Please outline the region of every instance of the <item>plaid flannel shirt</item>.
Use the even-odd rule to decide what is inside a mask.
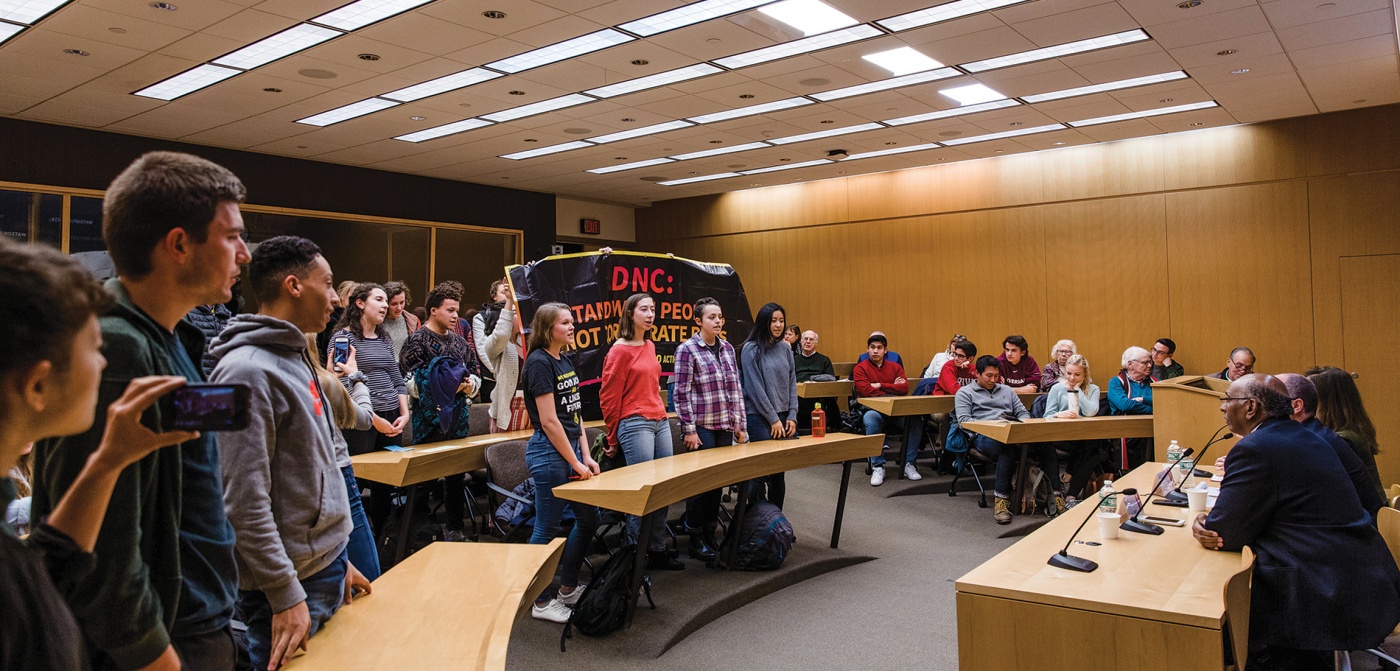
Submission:
[[[676,349],[673,378],[675,389],[674,403],[684,434],[694,434],[697,426],[713,430],[741,431],[746,425],[745,411],[734,349],[727,341],[721,339],[718,357],[706,347],[700,334],[696,334]]]

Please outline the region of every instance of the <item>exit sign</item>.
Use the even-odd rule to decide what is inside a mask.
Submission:
[[[580,219],[581,234],[600,235],[601,233],[601,224],[600,220],[594,219]]]

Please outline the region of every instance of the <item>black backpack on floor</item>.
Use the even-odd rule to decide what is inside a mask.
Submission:
[[[612,633],[624,625],[627,607],[630,601],[639,595],[629,594],[638,547],[634,544],[624,546],[614,553],[601,568],[595,572],[574,606],[569,621],[565,624],[561,637],[561,652],[565,650],[565,640],[571,637],[571,631],[575,629],[588,636],[599,637]],[[642,588],[651,608],[656,609],[651,597],[651,587],[649,577],[643,576]]]
[[[752,503],[746,512],[740,528],[739,544],[736,555],[736,569],[754,571],[774,570],[780,567],[796,540],[793,528],[779,507],[769,502],[760,500]]]

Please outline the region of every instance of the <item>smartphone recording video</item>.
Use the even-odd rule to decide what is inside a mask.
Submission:
[[[205,432],[238,431],[247,427],[249,420],[249,387],[239,384],[190,384],[176,390],[160,399],[162,431],[180,430]]]

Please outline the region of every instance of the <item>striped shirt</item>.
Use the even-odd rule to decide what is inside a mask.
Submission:
[[[335,338],[349,335],[350,345],[354,348],[357,366],[366,376],[367,385],[370,391],[372,408],[377,412],[396,413],[400,410],[399,396],[407,394],[407,388],[390,340],[384,337],[367,339],[361,333],[347,329],[338,330],[332,337],[327,353],[333,352]],[[349,389],[348,380],[342,379],[342,383]]]
[[[675,386],[674,404],[685,435],[694,433],[697,426],[712,430],[742,431],[746,425],[744,401],[733,347],[725,340],[719,340],[715,351],[706,345],[698,332],[676,349],[673,379]]]

